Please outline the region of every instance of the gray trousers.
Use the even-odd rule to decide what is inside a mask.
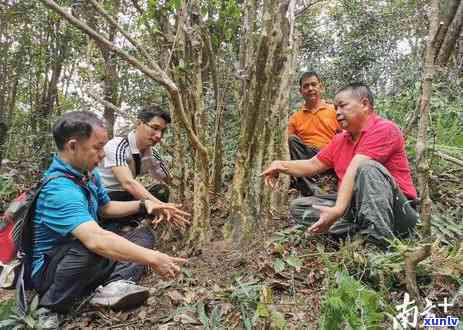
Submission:
[[[415,227],[418,220],[418,214],[412,206],[412,202],[407,199],[396,184],[394,179],[386,168],[376,161],[369,160],[359,167],[355,178],[353,196],[349,207],[343,216],[330,228],[329,233],[341,237],[348,235],[360,234],[369,240],[382,244],[386,244],[386,239],[391,239],[395,237],[403,238],[414,232]],[[304,197],[293,200],[290,205],[290,218],[302,225],[309,226],[319,220],[320,211],[312,207],[313,205],[334,206],[337,197],[335,193],[328,195],[317,195],[309,197]]]
[[[328,191],[335,190],[337,181],[334,171],[331,170],[323,174],[310,177],[292,177],[292,181],[291,186],[299,191],[304,196],[310,196],[322,193],[322,185],[326,186]],[[317,147],[305,145],[302,140],[297,135],[289,135],[288,141],[291,160],[301,160],[310,159],[315,156],[320,151]]]

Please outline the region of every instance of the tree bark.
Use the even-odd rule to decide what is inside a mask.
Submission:
[[[257,155],[259,143],[265,138],[264,124],[266,119],[270,118],[278,96],[283,88],[282,77],[291,54],[290,29],[290,22],[288,17],[294,17],[292,1],[281,1],[270,0],[264,1],[262,15],[263,26],[256,45],[253,38],[247,39],[243,53],[246,57],[241,62],[246,66],[239,70],[247,78],[241,80],[243,93],[240,113],[242,120],[241,132],[236,159],[235,171],[232,186],[231,216],[230,221],[224,229],[225,237],[232,240],[235,245],[244,247],[254,236],[261,208],[261,198],[258,194],[262,184],[258,171],[262,166]],[[247,5],[253,8],[254,2],[252,1]],[[255,49],[254,53],[249,52]]]
[[[453,5],[449,14],[452,18],[449,25],[444,38],[438,50],[437,58],[436,63],[439,65],[445,66],[447,63],[451,54],[454,49],[456,42],[460,37],[462,32],[463,24],[463,1],[459,1],[459,5],[456,9]]]
[[[104,84],[103,86],[104,100],[119,107],[119,99],[118,95],[119,85],[119,78],[118,69],[115,56],[110,51],[103,47],[100,48],[104,62],[104,74],[103,78]],[[116,117],[114,110],[109,106],[105,106],[104,111],[104,116],[108,133],[110,140],[114,135],[114,128]],[[116,37],[117,27],[112,24],[109,27],[109,41],[113,44]],[[120,6],[120,0],[113,1],[114,12],[117,16]]]
[[[224,78],[226,72],[226,68],[215,61],[215,58],[218,54],[213,51],[211,40],[208,36],[205,36],[210,64],[212,82],[213,82],[215,106],[215,115],[214,143],[212,155],[213,157],[212,163],[211,186],[213,193],[220,193],[222,185],[223,155],[223,142],[222,140],[224,129],[225,96],[227,85]],[[219,74],[223,78],[219,79]],[[218,56],[223,57],[223,54]]]
[[[423,233],[426,240],[429,240],[431,233],[431,225],[430,220],[432,203],[429,192],[429,165],[427,157],[427,136],[429,116],[430,102],[432,91],[432,82],[435,70],[435,65],[434,60],[437,53],[436,45],[439,44],[438,36],[439,20],[439,0],[433,0],[428,34],[424,58],[424,68],[419,105],[419,112],[420,116],[416,146],[416,161],[418,185],[418,189],[421,200],[421,219],[423,223]],[[422,306],[422,300],[416,282],[416,267],[418,263],[429,257],[431,250],[430,244],[425,244],[412,251],[408,251],[404,253],[407,289],[411,296]]]
[[[203,39],[201,35],[201,25],[200,8],[198,0],[192,0],[191,10],[186,31],[190,30],[192,33],[185,34],[186,45],[185,54],[190,63],[191,70],[189,74],[191,81],[191,88],[186,90],[191,92],[189,96],[193,111],[193,121],[196,133],[200,142],[203,146],[207,145],[208,138],[208,117],[205,109],[203,95],[202,70],[204,53],[205,48]],[[196,246],[204,243],[208,241],[211,233],[210,226],[210,217],[209,184],[210,180],[209,171],[209,155],[208,151],[202,152],[196,150],[195,158],[194,189],[193,203],[194,207],[192,224],[188,241]]]
[[[55,39],[56,46],[50,50],[52,52],[49,57],[53,60],[51,67],[50,80],[48,80],[49,73],[47,68],[45,71],[44,87],[40,96],[39,102],[36,105],[32,119],[38,123],[37,127],[38,131],[36,132],[37,136],[33,144],[33,150],[39,153],[41,160],[41,169],[46,169],[49,164],[51,149],[51,144],[47,134],[50,130],[50,121],[53,110],[58,101],[58,92],[57,87],[64,63],[69,54],[69,44],[71,37],[71,30],[66,26],[61,36],[59,22],[56,24],[53,39]]]
[[[186,176],[186,170],[185,166],[186,160],[185,153],[186,155],[186,149],[184,144],[181,132],[181,124],[175,112],[172,112],[172,124],[174,135],[174,158],[176,166],[173,169],[173,179],[172,186],[176,188],[173,190],[172,200],[177,203],[182,203],[185,199],[186,185],[187,181]]]

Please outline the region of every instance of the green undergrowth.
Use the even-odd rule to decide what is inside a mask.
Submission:
[[[0,329],[41,329],[38,320],[38,314],[39,308],[38,304],[39,300],[37,294],[32,300],[28,310],[27,314],[23,317],[19,315],[16,309],[16,302],[12,299],[0,304]]]
[[[6,320],[7,319],[11,316],[12,312],[13,307],[14,309],[15,304],[15,300],[13,299],[7,299],[9,300],[1,301],[0,304],[0,321]]]
[[[384,312],[385,308],[384,298],[381,294],[369,288],[362,283],[351,276],[347,272],[337,270],[337,266],[330,266],[330,288],[323,300],[319,328],[328,330],[340,328],[357,329],[383,329],[382,323],[385,316]]]

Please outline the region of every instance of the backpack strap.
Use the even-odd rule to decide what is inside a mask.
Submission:
[[[140,154],[132,154],[132,157],[134,161],[135,165],[135,177],[137,177],[141,172],[141,161]]]
[[[132,153],[130,146],[129,137],[127,136],[124,138],[127,142],[132,158],[134,162],[135,168],[135,173],[134,177],[136,177],[140,175],[141,171],[141,158],[139,153]]]

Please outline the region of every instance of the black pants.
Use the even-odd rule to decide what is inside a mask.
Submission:
[[[123,279],[138,282],[141,278],[145,270],[145,266],[131,262],[120,262],[114,261],[96,254],[88,249],[80,242],[80,241],[77,240],[60,246],[47,255],[45,268],[39,276],[34,277],[33,282],[35,288],[38,292],[40,298],[39,305],[60,313],[67,312],[74,302],[84,297],[94,291],[99,285],[103,285],[114,281]],[[132,231],[123,235],[128,240],[140,246],[151,249],[154,247],[155,240],[151,230],[147,227],[138,227]]]
[[[170,193],[168,186],[164,184],[156,184],[149,187],[147,189],[153,196],[157,198],[161,201],[164,202],[168,202]],[[118,201],[132,201],[136,199],[128,192],[126,191],[113,191],[108,193],[109,196],[111,200]]]
[[[143,219],[143,214],[136,214],[122,219],[120,218],[115,219],[107,218],[103,219],[104,223],[121,231],[126,231],[127,228],[134,227],[138,226]],[[166,185],[162,184],[157,184],[148,188],[148,190],[152,195],[158,199],[163,202],[168,202],[170,193],[169,189]],[[110,199],[116,201],[132,201],[136,199],[128,192],[126,191],[113,191],[108,193]]]
[[[311,177],[292,177],[292,181],[291,186],[300,191],[303,196],[310,196],[322,193],[321,184],[322,181],[331,181],[329,185],[331,185],[327,192],[335,191],[336,189],[337,180],[334,171],[330,170],[324,174]],[[310,159],[317,155],[320,150],[313,146],[309,146],[303,143],[299,137],[295,135],[290,135],[288,141],[291,160],[301,160]]]

